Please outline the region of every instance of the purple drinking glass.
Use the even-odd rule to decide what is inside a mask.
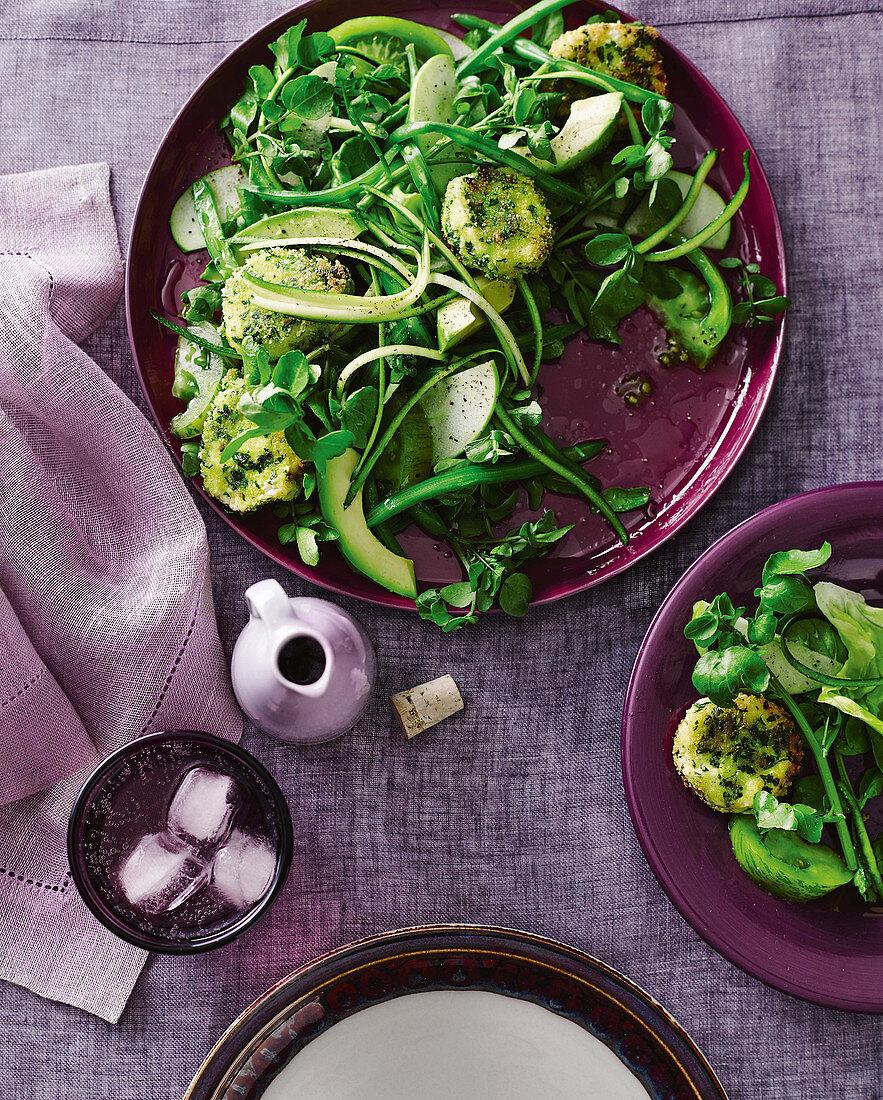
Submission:
[[[143,949],[172,954],[196,953],[229,943],[255,924],[269,908],[284,884],[291,862],[293,838],[290,810],[275,780],[256,759],[240,747],[206,733],[173,730],[140,737],[108,756],[88,779],[73,806],[68,829],[68,852],[73,880],[84,901],[99,921],[121,938]]]

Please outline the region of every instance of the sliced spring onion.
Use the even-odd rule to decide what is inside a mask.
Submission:
[[[209,352],[224,357],[238,360],[242,358],[240,354],[233,349],[216,344],[197,335],[191,330],[172,322],[165,317],[152,310],[150,316],[164,327]]]
[[[394,355],[412,355],[438,361],[444,361],[444,356],[439,352],[419,345],[393,344],[370,349],[351,360],[341,372],[337,382],[337,394],[339,398],[343,394],[348,380],[360,367],[372,361]]]
[[[430,244],[428,236],[424,236],[423,247],[416,276],[412,284],[400,292],[368,299],[358,295],[321,292],[289,287],[266,281],[244,271],[242,276],[255,290],[253,298],[254,304],[266,309],[305,319],[323,322],[338,321],[357,324],[399,319],[413,307],[426,292],[430,275]]]
[[[467,270],[459,259],[446,244],[443,239],[426,226],[413,212],[390,196],[372,187],[364,188],[369,194],[390,206],[424,233],[428,235],[432,243],[443,255],[466,283],[478,293],[478,288],[474,278]]]
[[[268,238],[253,240],[240,246],[241,252],[250,252],[272,247],[306,247],[320,251],[332,251],[337,255],[345,255],[357,258],[365,258],[370,257],[378,261],[378,266],[390,268],[410,283],[414,276],[414,272],[404,265],[398,258],[375,246],[364,242],[341,238],[295,238],[277,239]],[[408,249],[419,263],[419,252],[408,245]]]

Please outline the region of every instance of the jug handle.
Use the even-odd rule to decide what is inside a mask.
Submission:
[[[271,630],[275,631],[284,626],[289,626],[298,619],[294,613],[288,596],[277,580],[269,578],[251,585],[245,592],[245,598],[248,610],[251,616],[260,620]]]

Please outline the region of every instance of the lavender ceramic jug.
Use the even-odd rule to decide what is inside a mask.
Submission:
[[[251,586],[244,594],[251,618],[235,644],[231,672],[234,691],[243,711],[260,729],[290,743],[311,744],[329,740],[351,729],[367,706],[375,676],[375,651],[361,626],[339,607],[325,600],[308,597],[289,597],[277,581],[268,578]]]

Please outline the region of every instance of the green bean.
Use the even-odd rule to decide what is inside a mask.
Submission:
[[[532,161],[508,149],[502,149],[492,140],[480,134],[451,123],[431,122],[407,123],[392,132],[389,141],[394,144],[400,144],[426,134],[437,134],[534,179],[549,193],[573,203],[583,203],[586,197],[582,192],[552,176]]]
[[[359,471],[351,483],[344,506],[348,507],[357,494],[380,457],[395,435],[409,411],[430,389],[445,378],[462,368],[476,356],[472,355],[457,360],[453,363],[440,369],[413,392],[393,417],[371,455],[363,458]]]
[[[440,225],[438,207],[438,197],[431,179],[427,164],[417,144],[407,144],[402,146],[402,156],[411,175],[412,181],[422,201],[424,214],[432,229],[437,234],[440,230]]]
[[[578,63],[555,57],[541,46],[527,38],[516,38],[511,47],[514,53],[525,60],[547,64],[553,64],[562,70],[593,76],[598,86],[621,92],[625,98],[632,102],[643,103],[649,100],[666,98],[657,93],[606,74],[602,75]],[[470,14],[456,14],[451,17],[465,29],[501,30],[502,28],[492,22]]]
[[[770,683],[776,695],[785,705],[799,729],[815,760],[823,786],[833,814],[839,815],[834,823],[845,861],[850,870],[855,870],[858,864],[855,848],[843,815],[843,809],[839,791],[825,753],[816,735],[802,711],[793,698],[782,686],[776,677],[771,674]]]
[[[409,510],[409,516],[426,532],[435,538],[444,539],[450,536],[449,525],[444,522],[439,512],[434,507],[422,502],[412,506]]]
[[[721,343],[731,328],[732,322],[732,301],[729,289],[715,264],[699,249],[695,249],[685,256],[697,269],[705,281],[709,291],[709,309],[701,323],[701,328],[715,338],[708,346],[715,347]]]
[[[544,341],[542,319],[535,299],[524,277],[518,277],[517,285],[529,313],[532,326],[534,342],[534,360],[529,379],[528,385],[532,386],[536,380],[541,363]]]
[[[574,0],[543,0],[517,15],[495,30],[484,43],[471,52],[458,67],[458,77],[462,77],[481,69],[498,48],[508,44],[525,30],[531,27],[539,20],[569,5]]]
[[[307,190],[276,190],[246,185],[244,189],[267,201],[286,206],[313,205],[333,205],[350,202],[354,198],[360,195],[366,186],[372,186],[384,180],[384,167],[378,164],[351,180],[322,190],[311,191]],[[408,176],[407,166],[401,165],[390,173],[392,181],[396,182]]]
[[[548,467],[534,458],[512,462],[488,464],[466,463],[450,469],[388,496],[369,513],[367,519],[369,528],[407,509],[413,510],[427,500],[483,485],[518,482],[541,475]],[[607,440],[595,440],[566,449],[563,453],[576,462],[584,462],[594,457],[606,448]]]
[[[883,879],[877,859],[867,831],[860,807],[855,797],[854,790],[845,765],[842,754],[835,749],[834,754],[840,777],[837,787],[851,814],[858,838],[860,850],[877,895],[876,901],[883,901]]]
[[[743,181],[733,197],[717,217],[712,220],[707,226],[692,237],[671,248],[658,252],[653,252],[646,255],[647,262],[662,262],[677,259],[696,249],[714,236],[725,225],[730,221],[741,206],[747,196],[750,180],[749,164],[750,151],[745,151],[743,156],[744,174]]]
[[[494,411],[494,416],[503,428],[527,453],[570,483],[602,514],[624,546],[628,543],[628,533],[616,514],[580,466],[566,457],[545,433],[538,432],[535,440],[530,438],[498,403]]]

